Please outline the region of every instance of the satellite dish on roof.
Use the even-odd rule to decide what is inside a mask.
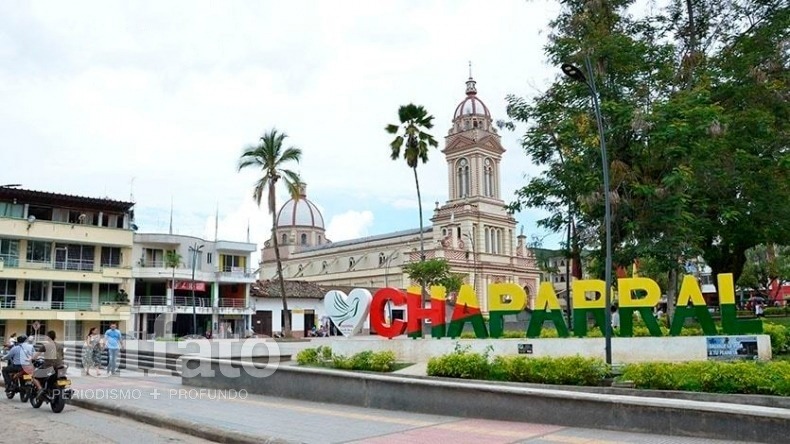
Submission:
[[[27,219],[30,224],[34,223],[36,219],[37,218],[33,215],[29,215]]]

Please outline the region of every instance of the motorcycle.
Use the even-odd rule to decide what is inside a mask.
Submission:
[[[34,388],[32,381],[32,376],[23,370],[9,375],[10,382],[5,388],[5,393],[8,399],[13,399],[17,393],[20,393],[20,402],[27,402],[31,395]],[[6,360],[4,354],[0,359],[1,360]]]
[[[55,368],[42,368],[44,365],[44,360],[40,358],[34,362],[35,371],[33,375],[41,384],[41,391],[33,390],[29,395],[29,402],[33,408],[40,408],[44,402],[49,403],[52,411],[56,413],[62,412],[67,401],[71,399],[72,395],[71,382],[67,376],[68,365],[62,365]]]
[[[31,396],[34,389],[32,381],[32,376],[23,370],[10,376],[10,383],[5,388],[5,393],[8,399],[13,399],[17,393],[20,393],[20,402],[27,402]]]

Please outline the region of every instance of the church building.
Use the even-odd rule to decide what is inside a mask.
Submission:
[[[504,209],[505,203],[501,194],[501,160],[505,152],[488,108],[478,96],[475,81],[471,76],[466,83],[466,95],[456,107],[443,149],[447,170],[449,200],[442,205],[437,201],[429,225],[424,228],[425,250],[426,259],[443,258],[449,262],[452,272],[463,275],[466,282],[474,287],[485,313],[488,309],[486,299],[488,284],[498,282],[515,282],[525,288],[529,297],[529,306],[533,306],[540,274],[533,256],[525,245],[526,235],[516,233],[516,220]],[[368,288],[372,291],[382,287],[406,288],[412,285],[403,269],[403,265],[420,260],[420,232],[419,228],[336,242],[326,239],[324,219],[316,205],[307,198],[306,187],[302,187],[300,199],[287,201],[278,212],[276,232],[279,242],[284,278],[288,281],[304,281],[317,284],[324,289]],[[318,297],[311,303],[304,303],[305,297],[290,299],[293,327],[308,324],[297,318],[300,312],[308,319],[324,313]],[[260,281],[276,279],[277,271],[272,241],[267,240],[261,252]],[[271,315],[260,310],[281,312],[280,298],[260,297],[256,303],[258,315],[271,319]],[[279,316],[274,316],[273,329],[277,331]]]

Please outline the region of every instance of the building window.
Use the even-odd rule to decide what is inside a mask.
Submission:
[[[116,302],[118,298],[119,288],[119,284],[99,284],[99,303],[102,304],[112,303]],[[90,304],[90,298],[86,301]]]
[[[448,229],[444,228],[442,230],[442,236],[443,238],[447,236],[447,230]]]
[[[284,232],[284,234],[282,234],[281,238],[281,242],[282,244],[286,244],[287,242],[287,236]]]
[[[386,261],[386,257],[384,253],[380,253],[379,256],[379,267],[381,267]]]
[[[494,189],[493,182],[494,184],[493,175],[493,162],[487,158],[484,163],[484,195],[490,197],[494,196]]]
[[[67,244],[56,244],[55,249],[55,268],[65,270],[94,271],[94,255],[95,247],[91,245]]]
[[[317,240],[319,245],[321,244],[322,240],[322,239],[321,235],[318,235]]]
[[[27,256],[26,258],[28,262],[41,263],[49,263],[51,260],[51,251],[52,245],[50,242],[34,241],[28,241],[27,248]]]
[[[213,260],[213,253],[209,252],[207,252],[206,255],[207,260],[207,264],[211,264]]]
[[[17,282],[14,280],[0,279],[0,308],[14,308],[16,299],[16,288]]]
[[[327,273],[328,265],[327,261],[322,261],[322,271]]]
[[[29,301],[45,301],[47,296],[47,284],[42,281],[36,281],[26,280],[25,285],[24,300]]]
[[[303,234],[305,233],[301,234],[301,245],[307,245],[307,234]]]
[[[19,218],[24,218],[24,205],[20,204],[15,204],[8,202],[0,202],[0,217]]]
[[[467,159],[463,158],[458,161],[457,166],[457,177],[458,197],[461,198],[469,196],[469,165]]]
[[[26,334],[30,337],[36,337],[36,335],[41,336],[45,335],[47,331],[46,324],[44,320],[27,320]]]
[[[6,267],[18,267],[19,251],[19,241],[11,239],[0,239],[0,259]]]
[[[356,263],[355,259],[352,257],[353,258],[349,258],[349,270],[353,269]]]
[[[224,272],[231,272],[240,270],[245,268],[246,258],[242,256],[228,255],[220,255],[221,271]]]
[[[101,267],[120,267],[121,263],[121,249],[117,247],[101,247]]]

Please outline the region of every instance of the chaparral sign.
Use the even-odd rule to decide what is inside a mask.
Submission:
[[[359,333],[369,310],[370,328],[380,335],[389,338],[406,333],[412,337],[421,337],[423,322],[430,321],[432,338],[459,337],[466,323],[471,324],[477,338],[497,338],[503,336],[505,316],[518,314],[527,307],[526,291],[516,283],[495,283],[488,286],[488,321],[484,319],[477,296],[471,286],[463,285],[460,289],[448,324],[447,320],[446,292],[443,287],[435,286],[430,289],[431,303],[425,305],[418,287],[407,291],[394,288],[382,288],[372,295],[365,289],[355,289],[348,298],[336,291],[328,293],[324,303],[327,313],[346,336]],[[577,280],[572,283],[572,306],[574,322],[572,326],[567,325],[557,297],[551,284],[546,281],[540,285],[532,315],[526,327],[526,337],[538,337],[545,322],[552,323],[561,337],[586,335],[588,313],[594,317],[598,326],[605,325],[604,280]],[[653,309],[660,301],[661,291],[657,283],[649,278],[634,277],[618,279],[620,322],[619,336],[633,337],[633,314],[638,313],[652,336],[663,336],[658,321],[653,315]],[[669,335],[678,336],[687,318],[696,319],[705,335],[712,336],[718,333],[696,279],[690,275],[684,277],[677,299],[677,303]],[[733,278],[733,274],[721,274],[717,276],[722,329],[724,334],[734,335],[762,333],[762,322],[757,319],[737,319]],[[406,307],[406,320],[394,319],[388,322],[385,315],[388,307]]]

